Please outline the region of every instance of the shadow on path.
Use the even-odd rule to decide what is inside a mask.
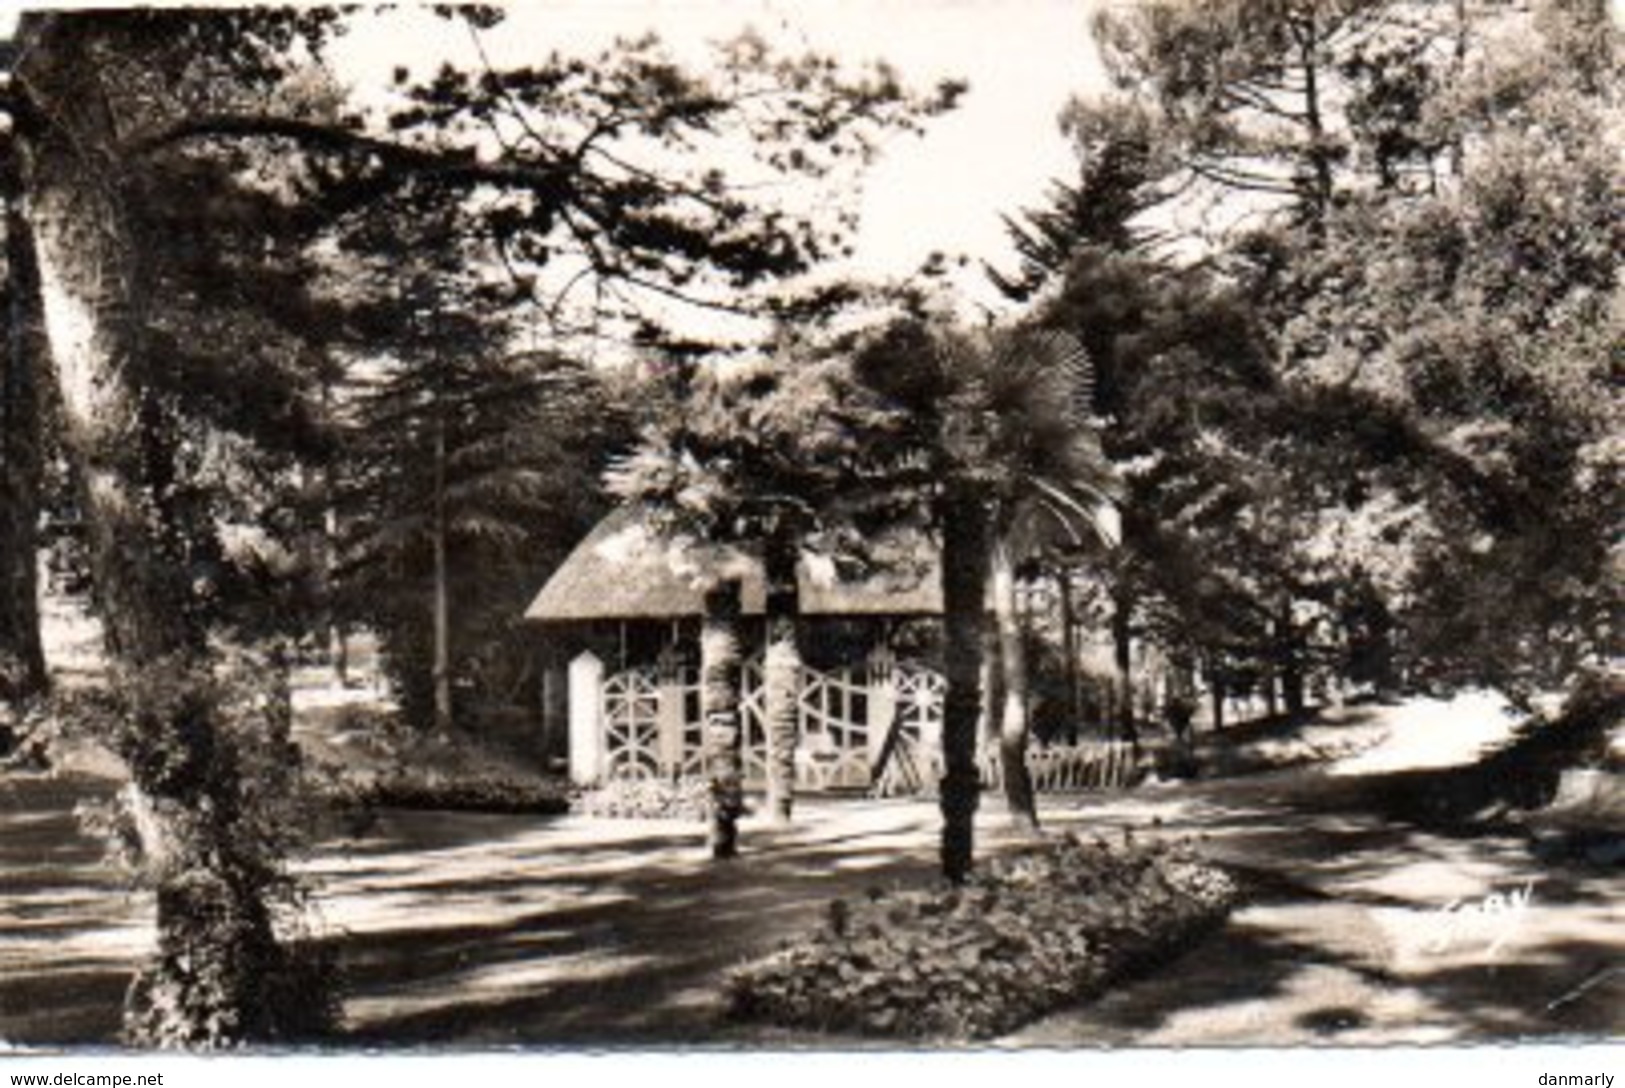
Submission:
[[[934,882],[938,811],[928,801],[808,800],[790,830],[747,820],[743,858],[720,866],[705,860],[701,827],[690,823],[385,812],[366,839],[329,841],[307,867],[318,882],[324,939],[334,942],[347,976],[345,1046],[757,1044],[852,1045],[856,1042],[735,1028],[724,1021],[720,981],[727,970],[822,922],[829,900],[877,886]],[[1046,800],[1047,826],[1090,834],[1198,837],[1205,852],[1234,868],[1248,896],[1227,927],[1157,974],[1009,1035],[1008,1044],[1146,1045],[1448,1042],[1573,1033],[1619,1035],[1625,1028],[1625,927],[1620,926],[1625,880],[1615,871],[1544,864],[1512,833],[1455,833],[1398,811],[1384,799],[1427,786],[1423,779],[1332,778],[1299,771]],[[106,784],[22,778],[0,783],[0,1035],[18,1043],[109,1043],[132,967],[150,947],[150,904],[117,888],[70,817],[73,800]],[[1011,841],[995,802],[981,814],[980,849]],[[1528,900],[1493,917],[1478,909],[1494,894],[1505,908],[1522,889]]]

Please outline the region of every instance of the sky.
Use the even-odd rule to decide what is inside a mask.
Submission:
[[[1102,74],[1088,34],[1089,16],[1096,0],[531,0],[510,5],[510,19],[484,36],[484,47],[498,67],[544,51],[588,51],[618,36],[654,29],[675,49],[693,48],[752,29],[787,49],[824,51],[854,65],[882,59],[893,65],[908,84],[925,90],[943,78],[964,78],[971,88],[955,112],[931,122],[925,136],[895,136],[863,179],[855,272],[876,277],[905,277],[936,251],[973,258],[959,285],[990,305],[996,297],[975,263],[986,258],[1005,268],[1015,261],[999,216],[1040,202],[1050,179],[1071,175],[1076,166],[1056,118],[1070,95],[1102,86]],[[335,65],[360,84],[380,82],[403,57],[422,62],[467,48],[442,20],[391,18],[352,33],[335,47]]]
[[[1102,0],[520,0],[509,4],[510,19],[487,35],[486,46],[496,63],[523,62],[526,52],[587,50],[615,37],[655,29],[675,48],[733,36],[747,27],[788,48],[825,51],[853,64],[882,59],[895,66],[908,84],[924,89],[947,77],[967,79],[971,89],[954,113],[934,121],[924,137],[897,136],[863,180],[855,272],[876,277],[906,276],[935,251],[1013,266],[1013,256],[999,217],[1042,200],[1048,180],[1074,171],[1072,155],[1057,126],[1057,115],[1069,96],[1101,85],[1101,72],[1088,35],[1089,12]],[[349,82],[380,82],[402,60],[437,64],[440,57],[469,50],[442,21],[423,15],[371,20],[335,46],[335,63]],[[995,295],[978,270],[960,277],[960,286],[994,303]],[[9,30],[19,4],[0,0],[0,34]]]
[[[676,49],[690,48],[752,28],[780,45],[826,51],[854,64],[884,58],[913,85],[925,89],[946,76],[967,79],[971,88],[955,112],[932,122],[925,137],[896,136],[863,180],[855,273],[876,277],[905,277],[935,251],[970,256],[972,265],[954,284],[975,303],[997,308],[998,299],[978,267],[981,260],[1009,269],[1015,260],[999,216],[1042,201],[1048,180],[1073,174],[1075,163],[1056,117],[1070,95],[1100,90],[1105,79],[1087,31],[1091,12],[1110,0],[515,0],[507,22],[486,35],[485,46],[498,66],[541,52],[591,50],[615,37],[655,29]],[[334,61],[348,81],[382,84],[396,63],[435,65],[441,58],[473,55],[445,22],[421,13],[374,20],[337,44]],[[16,4],[0,0],[0,31],[9,23]],[[1625,22],[1625,0],[1609,0],[1617,18]]]

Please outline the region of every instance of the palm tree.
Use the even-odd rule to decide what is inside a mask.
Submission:
[[[1029,732],[1025,665],[1014,609],[1015,561],[1042,521],[1076,539],[1089,532],[1110,539],[1107,497],[1110,477],[1088,425],[1087,400],[1091,375],[1084,352],[1066,335],[1026,327],[976,334],[933,330],[921,321],[906,321],[886,330],[856,355],[859,378],[901,410],[909,422],[913,456],[893,457],[900,467],[889,484],[895,491],[922,493],[941,539],[946,692],[943,731],[945,776],[941,785],[943,871],[949,880],[961,883],[971,870],[974,820],[979,786],[976,769],[977,722],[982,710],[982,649],[990,574],[999,626],[1005,697],[999,715],[1000,748],[1008,801],[1018,822],[1037,823],[1025,754]]]
[[[781,520],[763,543],[763,565],[766,587],[764,606],[763,697],[763,716],[768,748],[768,809],[776,823],[789,824],[793,812],[795,779],[795,755],[799,730],[799,697],[802,662],[799,629],[799,592],[797,569],[800,542],[790,530],[788,520]]]
[[[855,486],[869,459],[865,438],[885,421],[846,376],[845,365],[836,359],[780,356],[751,369],[726,374],[698,371],[666,397],[653,397],[638,447],[606,475],[610,491],[641,506],[691,567],[698,566],[706,579],[701,670],[713,798],[713,856],[732,856],[737,837],[734,825],[741,810],[739,756],[743,732],[737,704],[741,640],[736,582],[738,562],[747,558],[761,563],[767,579],[764,707],[769,746],[769,807],[777,821],[789,821],[793,808],[800,665],[796,568],[802,549],[820,550],[849,561],[862,552],[863,487]]]
[[[954,425],[962,433],[977,436],[963,452],[976,458],[959,469],[974,481],[988,510],[987,564],[1000,665],[1002,704],[996,711],[1002,776],[1011,817],[1029,829],[1037,826],[1036,802],[1025,758],[1031,735],[1029,678],[1016,594],[1018,566],[1048,550],[1116,542],[1112,474],[1101,451],[1088,411],[1093,385],[1093,367],[1080,345],[1065,333],[1018,326],[961,343],[950,355],[952,375],[961,388],[953,409],[967,418]]]

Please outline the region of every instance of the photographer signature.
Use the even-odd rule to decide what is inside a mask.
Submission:
[[[1420,946],[1422,953],[1440,955],[1450,952],[1481,948],[1486,956],[1494,958],[1516,933],[1525,920],[1533,899],[1534,882],[1532,878],[1521,887],[1505,892],[1492,892],[1476,902],[1463,899],[1452,900],[1429,916],[1427,937]]]

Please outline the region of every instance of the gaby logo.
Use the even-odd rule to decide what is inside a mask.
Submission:
[[[1475,902],[1459,899],[1451,901],[1433,915],[1430,938],[1421,946],[1424,953],[1435,954],[1481,948],[1486,956],[1493,957],[1498,954],[1522,923],[1532,902],[1534,880],[1529,880],[1521,887],[1505,893],[1494,892]]]

